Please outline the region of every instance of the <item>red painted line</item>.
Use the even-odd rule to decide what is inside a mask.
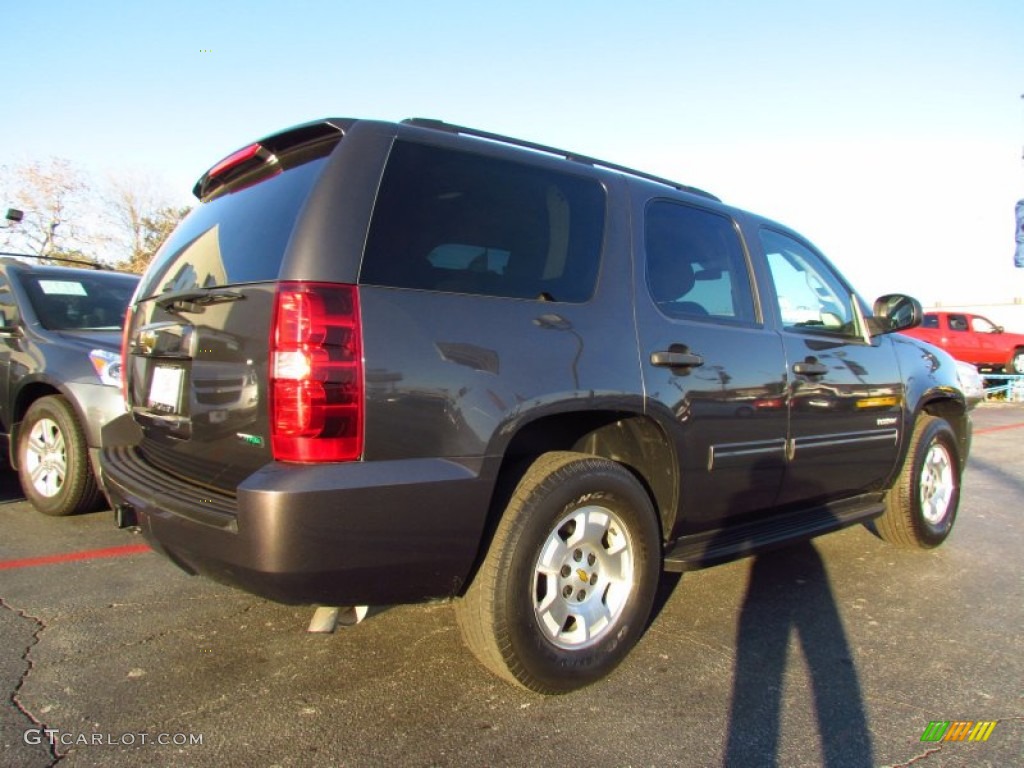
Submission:
[[[1024,422],[1020,423],[998,426],[981,429],[975,429],[974,432],[975,435],[1021,428],[1024,428]]]
[[[83,551],[5,561],[0,561],[0,570],[14,569],[59,563],[116,557],[152,551],[147,544],[133,544],[121,546]]]

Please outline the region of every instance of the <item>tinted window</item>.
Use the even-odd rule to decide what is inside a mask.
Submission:
[[[0,277],[0,327],[8,328],[15,325],[19,318],[19,314],[16,301],[6,280]]]
[[[958,314],[950,314],[948,317],[948,324],[950,329],[954,331],[968,331],[969,327],[966,315]]]
[[[285,250],[301,207],[326,160],[319,159],[292,168],[252,186],[219,197],[194,209],[177,228],[162,248],[148,270],[140,297],[145,298],[155,294],[277,279]]]
[[[939,327],[939,320],[938,315],[932,314],[925,314],[922,323],[922,327],[927,328],[931,328],[935,329]]]
[[[597,181],[493,158],[399,141],[391,153],[375,209],[360,278],[363,284],[566,302],[584,302],[592,295],[597,275],[604,217],[604,191]]]
[[[761,237],[778,299],[780,316],[784,325],[791,329],[832,333],[847,336],[858,336],[857,320],[853,307],[853,296],[826,263],[806,245],[778,232],[762,230]]]
[[[43,327],[52,330],[120,329],[123,325],[126,310],[139,279],[132,275],[95,273],[38,273],[23,275],[20,280],[35,313]]]
[[[753,322],[755,316],[749,276],[740,239],[732,221],[726,216],[702,209],[661,201],[649,205],[646,218],[645,243],[647,258],[647,284],[651,295],[663,313],[671,317],[708,318]]]

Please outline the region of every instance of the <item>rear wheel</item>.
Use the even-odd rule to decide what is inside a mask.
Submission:
[[[642,634],[652,606],[660,568],[659,529],[652,504],[643,486],[625,469],[614,462],[583,454],[561,452],[545,454],[534,462],[517,487],[479,571],[464,597],[456,605],[456,615],[465,641],[484,666],[502,678],[540,693],[565,693],[596,681],[613,671]]]
[[[83,431],[70,404],[63,396],[47,396],[35,401],[29,408],[21,425],[18,440],[18,473],[23,492],[36,509],[48,515],[63,516],[94,509],[99,499],[100,492],[89,463],[88,449]]]
[[[938,417],[925,415],[919,418],[914,429],[909,450],[898,480],[886,497],[886,511],[875,523],[875,529],[883,539],[899,546],[910,548],[931,548],[939,545],[949,536],[956,518],[960,488],[960,463],[956,436],[948,422]]]

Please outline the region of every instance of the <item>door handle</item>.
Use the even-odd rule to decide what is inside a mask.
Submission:
[[[793,371],[797,374],[807,376],[823,376],[828,373],[829,368],[824,364],[817,362],[804,361],[806,362],[799,362],[793,365]]]
[[[662,367],[698,367],[703,365],[704,361],[702,357],[695,354],[673,351],[658,351],[651,354],[650,359],[652,365]]]

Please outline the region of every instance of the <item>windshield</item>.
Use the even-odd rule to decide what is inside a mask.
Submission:
[[[41,325],[48,330],[120,330],[123,326],[126,309],[138,282],[138,276],[115,273],[67,273],[29,274],[22,276],[21,281],[34,311]]]

